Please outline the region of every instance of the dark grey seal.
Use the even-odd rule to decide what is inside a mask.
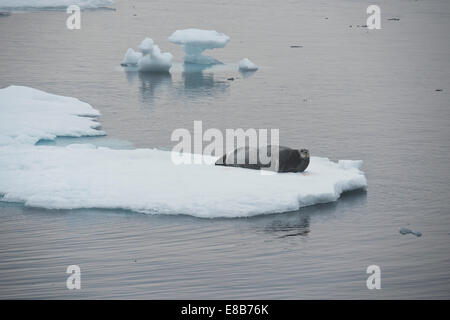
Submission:
[[[264,168],[269,168],[278,172],[303,172],[308,167],[310,160],[309,150],[305,149],[298,150],[283,146],[270,145],[260,148],[242,147],[236,149],[232,152],[223,156],[216,161],[215,165],[229,166],[234,167],[239,167],[258,170]],[[276,159],[272,159],[272,148],[278,148],[278,162]],[[274,155],[276,155],[276,149],[274,149]]]

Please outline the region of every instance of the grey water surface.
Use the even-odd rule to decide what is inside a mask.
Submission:
[[[49,210],[27,207],[22,204],[0,202],[0,299],[13,298],[236,299],[375,299],[450,298],[450,138],[450,2],[443,0],[417,1],[377,1],[381,8],[382,30],[365,29],[367,1],[245,1],[117,0],[113,10],[86,10],[81,13],[81,30],[67,30],[65,11],[21,11],[0,17],[0,89],[12,84],[29,86],[55,94],[78,97],[103,113],[99,119],[108,136],[100,138],[63,138],[39,143],[63,145],[75,141],[119,148],[151,147],[170,149],[174,144],[169,137],[176,128],[193,129],[194,120],[203,120],[203,128],[279,128],[282,145],[309,149],[312,155],[340,159],[361,159],[368,181],[368,189],[346,194],[337,202],[304,208],[300,211],[237,219],[202,219],[186,216],[149,215],[119,210]],[[232,37],[226,48],[207,52],[225,64],[210,68],[183,68],[181,48],[166,41],[173,31],[191,27],[217,30]],[[124,71],[119,63],[128,47],[136,48],[144,37],[151,37],[165,51],[173,53],[176,63],[169,74],[142,74]],[[65,269],[70,265],[79,265],[81,269],[81,290],[67,290]],[[381,269],[381,290],[368,290],[366,268],[377,264]],[[261,67],[257,72],[242,74],[237,69],[238,61],[246,57]],[[403,227],[420,232],[421,237],[398,232]]]

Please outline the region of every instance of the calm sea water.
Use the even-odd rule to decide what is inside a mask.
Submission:
[[[281,144],[309,148],[313,155],[339,159],[362,159],[369,184],[367,191],[347,194],[334,203],[306,208],[294,212],[242,219],[200,219],[188,216],[147,215],[117,210],[47,210],[25,207],[21,204],[0,203],[0,298],[187,298],[198,299],[221,298],[318,299],[322,298],[369,299],[450,298],[450,174],[449,169],[450,143],[450,40],[450,3],[446,1],[379,1],[382,13],[382,29],[373,31],[357,26],[365,24],[367,1],[295,1],[279,3],[272,1],[134,1],[116,1],[115,10],[82,11],[82,30],[70,31],[65,28],[66,12],[18,12],[0,19],[0,88],[13,84],[30,86],[56,94],[73,96],[89,103],[103,113],[100,120],[108,137],[79,139],[120,148],[145,147],[171,148],[170,135],[175,128],[193,129],[193,120],[202,120],[204,128],[279,128]],[[167,37],[175,30],[189,27],[214,29],[228,34],[232,39],[226,48],[212,51],[212,55],[226,64],[219,68],[184,71],[179,62],[167,76],[125,73],[119,65],[126,48],[135,47],[148,35],[165,51],[172,52],[178,63],[182,58],[181,48],[168,42]],[[82,274],[82,289],[69,291],[65,286],[67,265],[79,264]],[[374,264],[381,267],[381,290],[368,290],[366,268]],[[237,62],[246,56],[261,67],[257,72],[244,76],[237,71]],[[399,234],[400,226],[422,232],[422,237]],[[395,16],[401,21],[386,20]],[[62,138],[55,143],[68,143]]]

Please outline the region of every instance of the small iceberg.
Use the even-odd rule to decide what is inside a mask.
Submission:
[[[399,233],[403,235],[410,234],[412,234],[418,237],[421,237],[422,235],[422,233],[417,231],[414,231],[410,229],[403,227],[401,229],[400,227]]]
[[[190,28],[192,29],[177,30],[167,39],[174,44],[182,45],[184,50],[184,63],[203,64],[217,64],[221,62],[209,56],[202,55],[202,52],[207,49],[224,48],[231,38],[223,33],[220,33],[214,30],[203,30]]]
[[[141,51],[143,55],[151,54],[153,50],[154,45],[154,41],[150,38],[145,38],[138,47],[140,51]]]
[[[256,71],[258,68],[259,67],[247,58],[243,58],[239,63],[239,70],[244,71]]]
[[[142,53],[141,52],[137,52],[131,48],[129,48],[125,54],[121,64],[123,66],[137,66],[139,61],[142,57]]]
[[[140,43],[139,48],[140,52],[137,52],[130,47],[125,54],[123,59],[121,65],[125,67],[137,67],[137,70],[143,72],[168,72],[172,65],[172,61],[173,57],[171,53],[166,52],[162,53],[158,45],[154,44],[153,40],[150,38],[146,38]]]

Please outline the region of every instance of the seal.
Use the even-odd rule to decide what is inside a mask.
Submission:
[[[305,149],[293,149],[283,146],[269,145],[260,148],[244,147],[238,148],[231,152],[220,157],[215,163],[215,165],[238,167],[259,170],[263,168],[268,168],[276,170],[278,172],[301,172],[305,171],[309,164],[310,160],[309,150]],[[275,155],[278,149],[278,159],[272,159],[272,149]],[[272,168],[272,162],[274,166]]]

